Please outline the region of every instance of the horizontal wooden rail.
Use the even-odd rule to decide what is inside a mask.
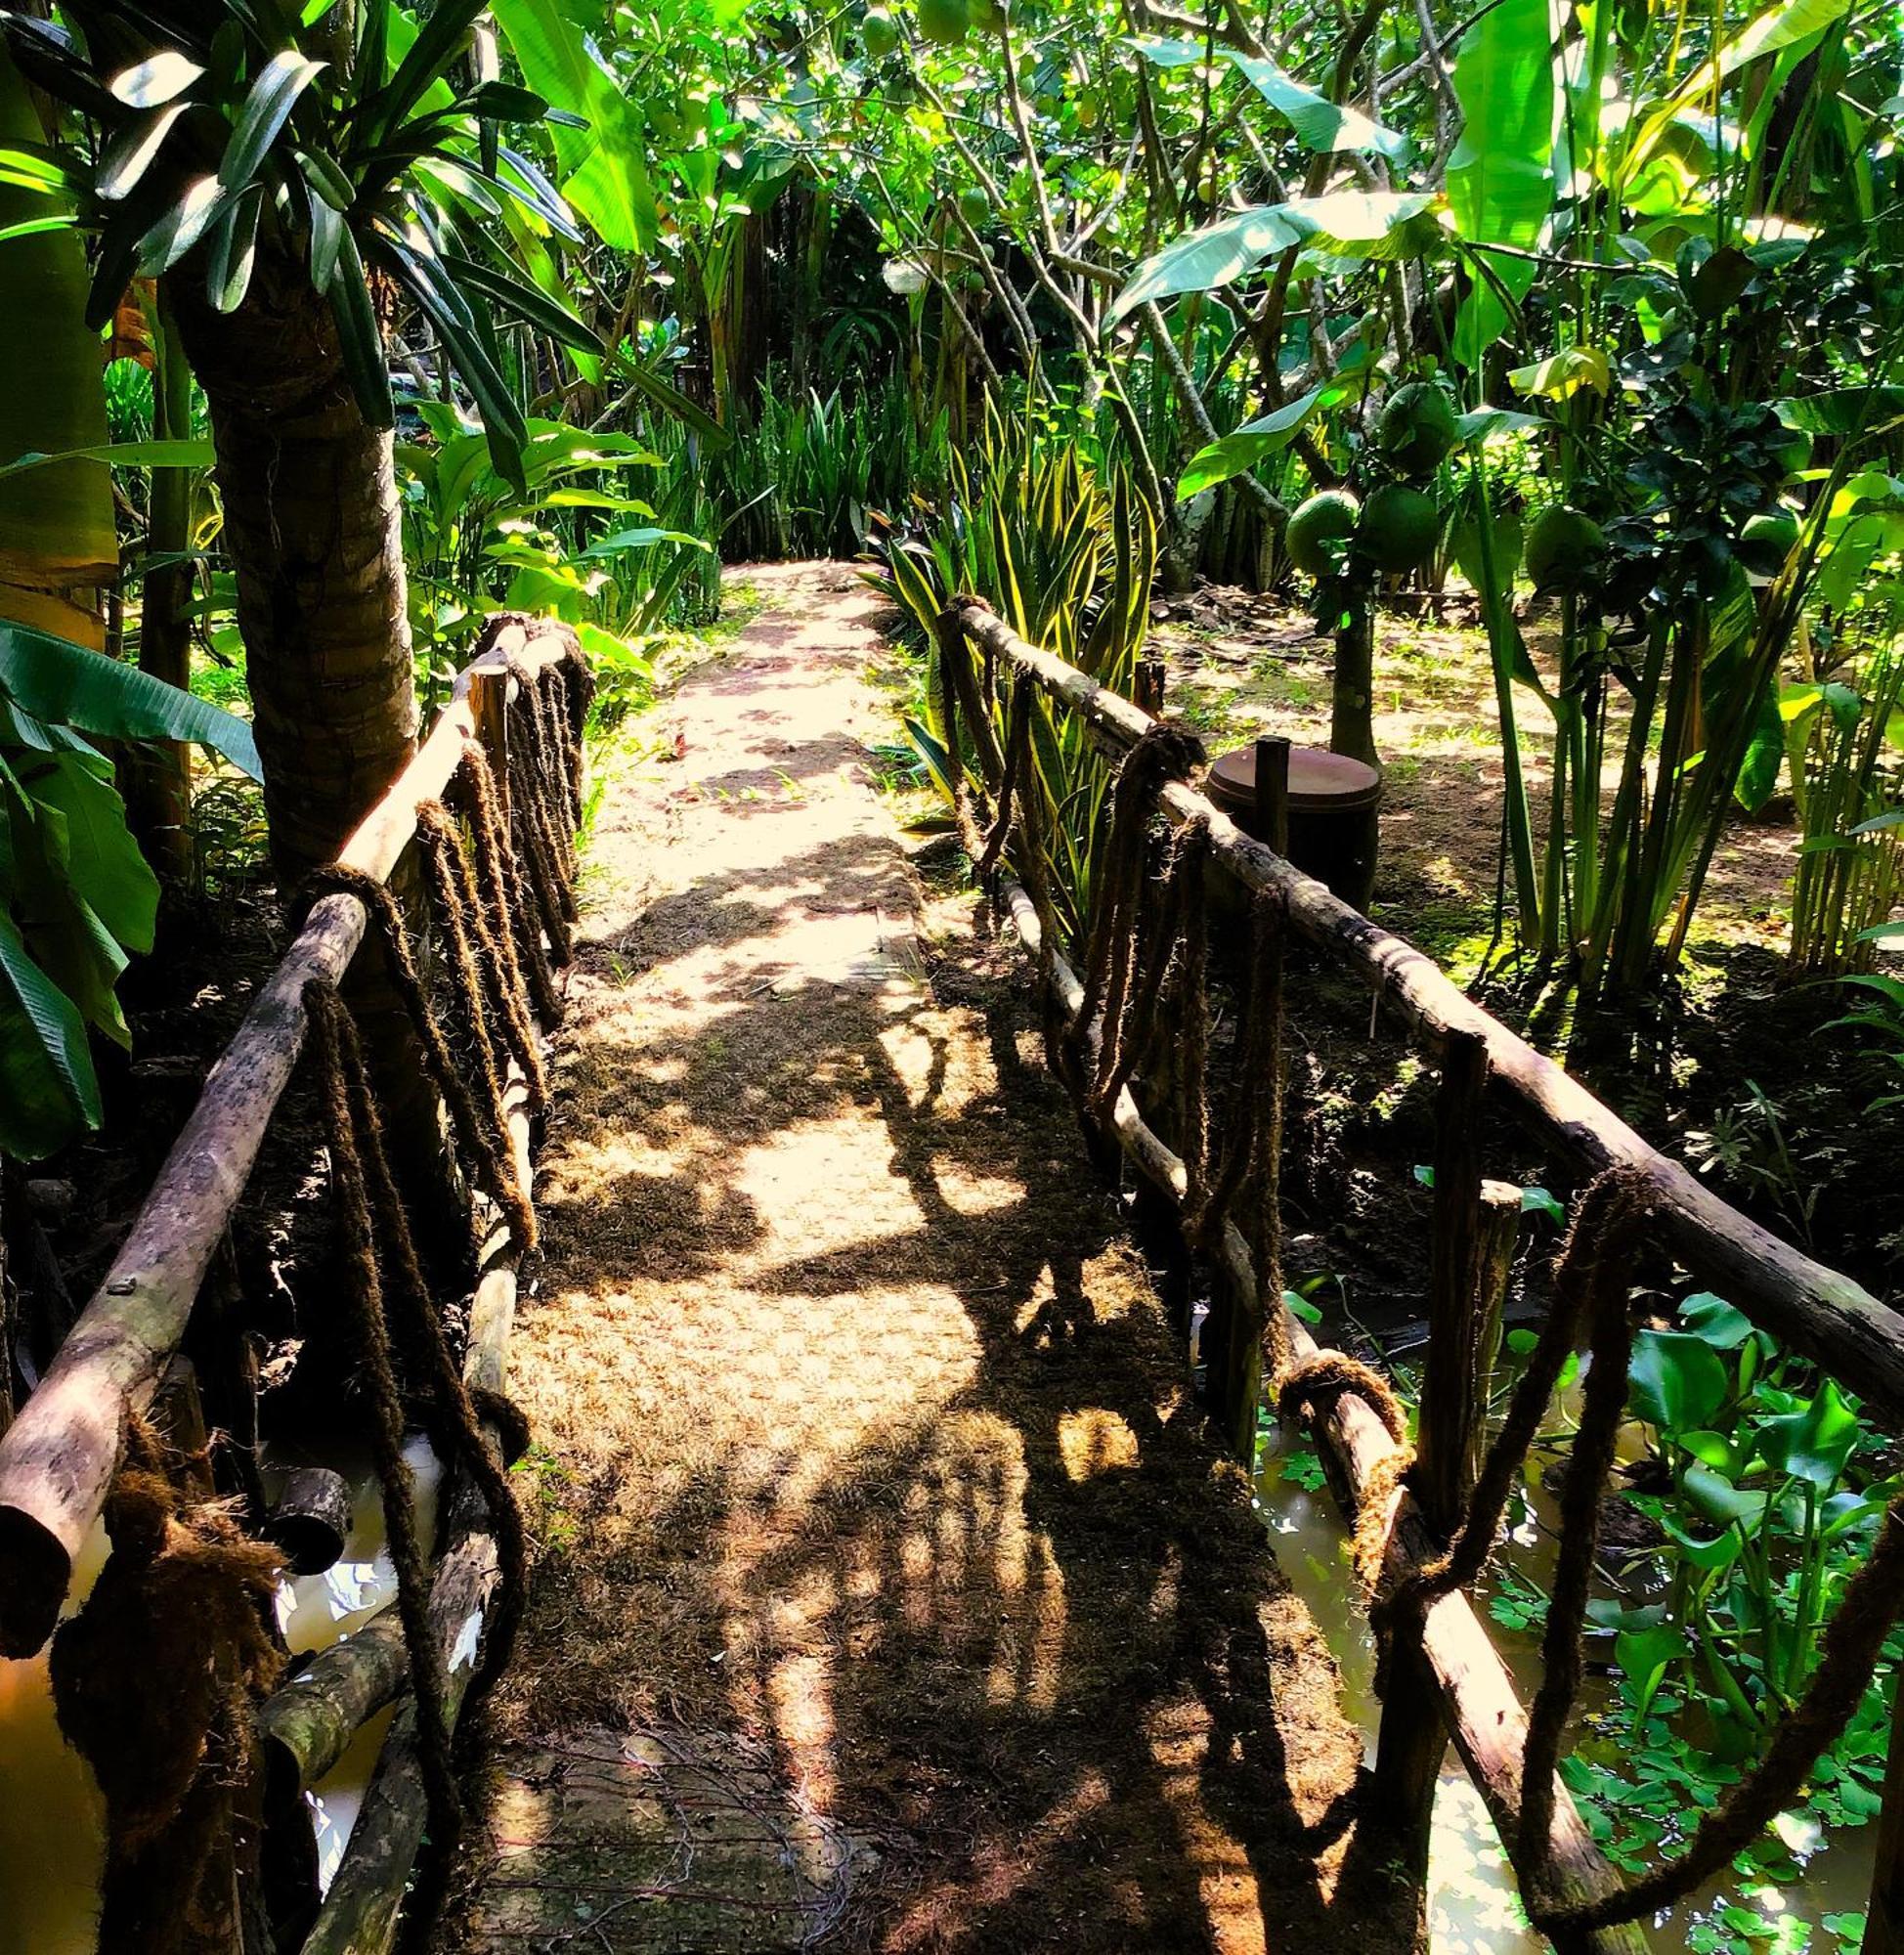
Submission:
[[[1520,1775],[1528,1723],[1511,1677],[1465,1594],[1456,1591],[1437,1600],[1427,1612],[1422,1644],[1451,1736],[1505,1843],[1517,1842],[1520,1830]],[[1317,1421],[1317,1432],[1354,1500],[1359,1503],[1395,1448],[1381,1420],[1360,1396],[1336,1393]],[[1621,1878],[1599,1850],[1562,1780],[1556,1777],[1549,1879],[1568,1901],[1593,1899],[1619,1890]],[[1112,1127],[1133,1164],[1181,1211],[1189,1198],[1185,1162],[1145,1120],[1129,1089],[1123,1088],[1112,1110]],[[1281,1300],[1262,1297],[1248,1245],[1234,1224],[1225,1221],[1217,1256],[1240,1305],[1255,1312],[1276,1309],[1296,1363],[1316,1354],[1319,1346]],[[1416,1571],[1438,1552],[1411,1496],[1402,1494],[1388,1536],[1388,1574],[1394,1579]],[[1562,1955],[1644,1955],[1649,1945],[1642,1931],[1626,1927],[1574,1938]],[[1036,958],[1043,933],[1031,898],[1017,883],[1007,881],[1006,891],[1017,934]],[[1074,1021],[1083,1003],[1083,982],[1055,949],[1050,965],[1057,1001],[1068,1020]]]
[[[339,982],[364,936],[368,919],[357,897],[335,892],[317,901],[295,940],[260,989],[235,1037],[215,1065],[110,1268],[0,1445],[0,1657],[29,1656],[46,1643],[66,1594],[76,1557],[104,1503],[128,1414],[145,1411],[167,1362],[179,1346],[205,1273],[252,1171],[272,1116],[292,1074],[306,1031],[304,989],[313,979]],[[505,685],[512,663],[536,673],[568,657],[571,638],[563,627],[513,617],[496,621],[421,747],[339,852],[341,864],[387,882],[414,835],[418,806],[444,794],[477,729],[477,695],[485,684]]]
[[[1163,789],[1163,806],[1173,821],[1207,820],[1214,859],[1249,890],[1278,890],[1295,932],[1368,985],[1433,1053],[1455,1030],[1478,1036],[1487,1046],[1491,1087],[1526,1124],[1583,1173],[1626,1163],[1643,1171],[1657,1199],[1657,1236],[1675,1257],[1758,1324],[1826,1368],[1894,1420],[1904,1420],[1904,1318],[1847,1278],[1805,1255],[1735,1209],[1677,1162],[1656,1150],[1571,1075],[1465,996],[1424,952],[1373,923],[1238,827],[1195,789],[1174,782]],[[963,628],[975,645],[1027,676],[1077,716],[1111,758],[1122,757],[1154,721],[1151,715],[1058,658],[1025,643],[992,613],[968,601],[962,613]]]

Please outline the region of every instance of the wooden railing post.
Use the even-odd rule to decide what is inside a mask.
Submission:
[[[1486,1401],[1475,1369],[1477,1322],[1482,1302],[1480,1116],[1489,1064],[1485,1041],[1471,1033],[1455,1032],[1445,1047],[1436,1112],[1427,1340],[1411,1483],[1424,1519],[1444,1542],[1456,1524],[1465,1496],[1474,1432]],[[1418,1890],[1424,1898],[1434,1803],[1448,1735],[1441,1705],[1420,1640],[1398,1629],[1378,1736],[1374,1780],[1377,1802]]]
[[[1904,1955],[1904,1691],[1902,1687],[1894,1708],[1882,1805],[1877,1824],[1875,1870],[1863,1944],[1864,1955]]]
[[[1282,857],[1288,852],[1288,785],[1291,743],[1286,737],[1259,736],[1254,743],[1254,809],[1258,838]]]
[[[507,817],[509,802],[507,732],[507,706],[510,686],[516,682],[505,667],[500,664],[470,669],[467,695],[475,740],[484,751],[503,817]]]

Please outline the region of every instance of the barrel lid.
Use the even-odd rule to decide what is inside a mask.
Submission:
[[[1382,794],[1382,776],[1377,768],[1352,757],[1311,747],[1295,746],[1290,749],[1288,804],[1291,809],[1306,812],[1349,811],[1374,804]],[[1220,756],[1210,766],[1207,784],[1214,798],[1226,805],[1246,808],[1254,806],[1256,760],[1253,745]]]

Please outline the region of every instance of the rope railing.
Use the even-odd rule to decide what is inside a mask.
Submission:
[[[561,1004],[553,973],[569,954],[589,672],[567,627],[513,616],[495,619],[424,742],[337,856],[308,880],[304,919],[211,1074],[104,1281],[0,1443],[0,1655],[32,1655],[52,1636],[56,1713],[104,1779],[133,1790],[108,1805],[102,1955],[157,1944],[154,1906],[185,1909],[220,1946],[236,1946],[241,1924],[221,1912],[266,1904],[281,1947],[387,1949],[401,1905],[429,1905],[411,1881],[426,1826],[440,1865],[460,1818],[452,1744],[460,1709],[505,1662],[526,1581],[523,1527],[504,1469],[526,1444],[520,1417],[502,1395],[519,1259],[535,1242],[529,1122],[548,1092],[539,1039]],[[282,1664],[271,1620],[264,1514],[213,1499],[197,1393],[181,1345],[243,1332],[224,1320],[195,1329],[195,1306],[308,1041],[340,1238],[337,1267],[353,1391],[370,1430],[399,1592],[381,1617],[261,1701]],[[467,1319],[434,1295],[379,1113],[380,1081],[343,982],[367,935],[446,1117],[446,1187],[474,1187],[469,1238],[437,1286],[466,1284]],[[357,1829],[320,1910],[304,1789],[324,1774],[370,1714],[408,1688]],[[444,1518],[434,1542],[418,1536],[403,1444],[419,1428],[446,1465]],[[195,1724],[148,1712],[172,1686],[142,1660],[141,1630],[177,1673],[213,1680]],[[55,1634],[84,1542],[104,1514],[111,1543],[108,1580]],[[151,1866],[182,1863],[196,1889],[152,1900]],[[391,882],[412,843],[420,864],[400,901]],[[171,1439],[181,1388],[197,1440]]]
[[[1692,1831],[1684,1850],[1626,1883],[1599,1850],[1556,1770],[1581,1678],[1580,1636],[1635,1328],[1626,1275],[1639,1243],[1653,1240],[1769,1330],[1895,1418],[1904,1408],[1904,1322],[1859,1287],[1753,1224],[1640,1138],[1578,1082],[1468,999],[1415,947],[1380,929],[1235,825],[1190,783],[1190,760],[1167,723],[1017,636],[977,600],[958,599],[939,622],[943,695],[994,737],[949,748],[953,772],[976,771],[961,825],[976,838],[1057,1006],[1057,1048],[1084,1115],[1177,1206],[1187,1245],[1209,1254],[1226,1280],[1230,1336],[1211,1362],[1233,1444],[1247,1451],[1262,1398],[1310,1419],[1348,1498],[1385,1691],[1374,1789],[1420,1878],[1442,1751],[1450,1737],[1501,1832],[1532,1918],[1562,1951],[1644,1950],[1644,1924],[1721,1871],[1798,1792],[1812,1763],[1845,1727],[1904,1603],[1904,1516],[1894,1507],[1826,1628],[1812,1679],[1774,1724],[1761,1760]],[[1414,1450],[1387,1381],[1347,1354],[1320,1349],[1282,1303],[1274,1174],[1236,1164],[1280,1148],[1282,943],[1297,937],[1365,982],[1443,1065],[1429,1281],[1430,1344]],[[1588,1178],[1555,1269],[1555,1303],[1500,1430],[1483,1453],[1485,1390],[1513,1224],[1481,1175],[1475,1116],[1485,1091]],[[1557,1572],[1535,1704],[1527,1713],[1468,1596],[1498,1542],[1503,1512],[1571,1351],[1582,1340],[1594,1355],[1563,1491]],[[1081,975],[1058,944],[1041,837],[1058,812],[1014,752],[1031,688],[1077,717],[1111,768],[1109,830],[1096,863]],[[1203,860],[1248,891],[1256,918],[1233,1090],[1214,1174],[1205,1045]],[[1904,1756],[1896,1731],[1866,1948],[1897,1955]],[[1177,1045],[1153,1066],[1150,1026],[1165,996]],[[1153,874],[1147,830],[1160,817],[1173,835]],[[1188,844],[1200,873],[1182,873]]]

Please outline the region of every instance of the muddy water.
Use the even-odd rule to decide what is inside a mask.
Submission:
[[[0,1955],[92,1955],[96,1945],[97,1889],[103,1858],[103,1805],[87,1766],[63,1741],[55,1719],[45,1654],[30,1660],[0,1662]],[[346,1474],[355,1489],[353,1527],[342,1560],[327,1573],[285,1583],[280,1592],[280,1620],[293,1656],[320,1649],[344,1638],[396,1592],[376,1481],[363,1457],[341,1458],[332,1453],[324,1460]],[[373,1721],[328,1778],[309,1796],[319,1839],[321,1877],[327,1884],[357,1814],[387,1720],[388,1713]],[[418,1438],[408,1448],[423,1539],[433,1533],[440,1469],[427,1445]],[[82,1603],[107,1556],[105,1533],[97,1527],[81,1556],[68,1612]],[[286,1454],[274,1462],[279,1472],[316,1460]]]
[[[1342,1671],[1344,1709],[1359,1725],[1371,1760],[1381,1710],[1373,1689],[1374,1654],[1363,1617],[1356,1604],[1347,1532],[1327,1492],[1309,1493],[1282,1478],[1277,1463],[1289,1444],[1278,1430],[1266,1441],[1257,1471],[1257,1503],[1285,1576],[1328,1641]],[[1451,1749],[1439,1783],[1431,1845],[1429,1906],[1432,1955],[1542,1955],[1548,1944],[1526,1925],[1515,1883],[1493,1823]],[[1842,1832],[1806,1858],[1802,1885],[1789,1886],[1779,1897],[1786,1915],[1810,1929],[1810,1940],[1795,1931],[1779,1947],[1829,1955],[1839,1947],[1838,1935],[1822,1927],[1825,1916],[1864,1910],[1874,1868],[1875,1826]],[[1717,1883],[1648,1933],[1657,1955],[1686,1955],[1700,1922],[1710,1919],[1721,1899],[1740,1899],[1738,1881]],[[1531,1700],[1540,1670],[1537,1640],[1488,1621],[1487,1626],[1526,1703]],[[1606,1684],[1589,1673],[1580,1708],[1589,1714],[1606,1703]]]

